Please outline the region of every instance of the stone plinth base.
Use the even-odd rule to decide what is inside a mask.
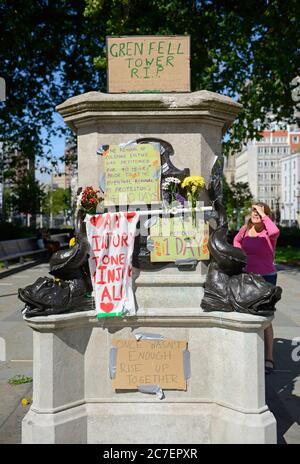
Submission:
[[[138,316],[125,319],[117,318],[97,319],[92,311],[67,315],[35,318],[27,321],[34,331],[34,387],[32,407],[23,421],[22,443],[171,443],[276,443],[276,422],[265,402],[263,329],[270,323],[270,319],[242,314],[217,312],[213,313],[203,313],[197,308],[158,308],[147,312],[139,311]],[[160,401],[156,396],[144,394],[137,391],[115,392],[109,374],[109,353],[114,338],[133,338],[135,332],[148,332],[158,333],[168,338],[187,341],[191,359],[191,377],[187,383],[187,391],[164,390],[165,398]]]

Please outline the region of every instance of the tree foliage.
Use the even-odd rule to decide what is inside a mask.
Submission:
[[[71,209],[71,194],[70,189],[59,188],[48,192],[44,198],[43,205],[43,214],[49,215],[51,213],[55,215],[66,212]]]
[[[248,213],[253,200],[253,198],[248,182],[239,182],[235,183],[233,182],[229,185],[224,176],[223,181],[223,200],[226,211],[231,228],[238,229],[241,225]]]
[[[14,211],[21,213],[34,215],[40,212],[41,208],[41,203],[44,196],[44,191],[36,180],[34,174],[29,171],[18,180],[11,191],[10,199],[10,203]]]
[[[85,5],[84,1],[66,0],[16,0],[12,1],[0,0],[0,48],[1,76],[6,80],[6,102],[0,104],[0,141],[4,141],[4,149],[9,151],[11,146],[19,148],[20,152],[28,159],[37,160],[44,157],[44,146],[49,145],[50,139],[57,129],[52,123],[56,105],[75,94],[99,88],[99,75],[95,72],[92,61],[92,52],[96,47],[91,29],[89,25],[90,21],[83,16]],[[45,154],[51,160],[51,151]],[[63,132],[63,123],[60,128]]]
[[[106,22],[107,35],[150,34],[191,34],[191,46],[192,90],[205,89],[229,95],[243,104],[244,108],[230,130],[231,139],[224,148],[239,148],[241,141],[260,136],[255,121],[260,120],[260,130],[268,123],[268,117],[272,112],[278,121],[286,119],[292,122],[294,118],[294,102],[292,98],[291,81],[299,74],[300,62],[300,8],[297,0],[249,0],[245,2],[210,0],[197,1],[191,0],[147,0],[147,15],[144,14],[145,2],[141,0],[88,0],[85,15],[96,21]],[[105,48],[95,62],[101,69],[105,63]]]
[[[53,114],[56,105],[71,96],[90,90],[106,90],[106,68],[105,39],[107,35],[187,34],[191,36],[192,91],[205,89],[230,95],[245,106],[230,130],[231,140],[225,144],[225,148],[238,147],[241,141],[259,135],[254,122],[259,118],[262,122],[262,129],[269,112],[275,113],[278,120],[285,118],[292,122],[295,103],[291,94],[291,82],[299,73],[299,60],[300,40],[299,36],[300,10],[298,0],[250,0],[244,2],[212,0],[130,0],[16,0],[1,0],[0,5],[0,50],[1,76],[5,78],[7,86],[7,102],[0,104],[0,139],[17,145],[27,157],[43,156],[43,135],[47,142],[53,133]]]

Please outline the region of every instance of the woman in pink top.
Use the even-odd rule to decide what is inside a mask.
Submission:
[[[264,203],[260,202],[252,206],[251,218],[249,219],[248,224],[242,227],[234,239],[234,246],[243,249],[247,256],[247,263],[245,271],[251,273],[259,274],[268,282],[276,286],[277,278],[277,273],[274,263],[274,259],[276,244],[280,231],[270,218],[270,208]],[[265,329],[264,339],[265,341],[265,369],[266,373],[271,373],[274,368],[273,355],[273,329],[272,324]]]

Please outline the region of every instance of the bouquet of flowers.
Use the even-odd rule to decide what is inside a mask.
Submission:
[[[203,188],[205,184],[204,179],[202,176],[191,176],[187,177],[182,181],[181,186],[186,192],[188,201],[190,201],[192,206],[192,216],[194,223],[195,221],[195,212],[194,210],[195,208],[200,195],[200,193]]]
[[[176,196],[179,192],[178,193],[178,189],[180,182],[179,178],[172,177],[168,177],[166,178],[165,178],[162,184],[162,188],[163,192],[165,198],[170,204],[177,199]]]
[[[94,189],[93,187],[89,186],[84,189],[83,189],[77,198],[77,209],[81,210],[82,211],[86,214],[95,214],[97,211],[97,207],[103,202],[103,198],[101,197],[100,190],[98,189]]]

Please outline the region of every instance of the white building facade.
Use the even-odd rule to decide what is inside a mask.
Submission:
[[[300,152],[297,152],[282,158],[281,163],[282,192],[281,196],[282,200],[281,221],[284,225],[291,226],[300,224]]]
[[[282,159],[288,160],[295,156],[294,154],[300,150],[300,132],[286,130],[263,131],[263,138],[259,141],[250,141],[241,152],[235,155],[235,182],[248,182],[250,189],[255,201],[259,200],[268,204],[275,214],[276,208],[280,208],[281,218],[286,218],[286,208],[284,205],[284,199],[282,179]],[[298,164],[292,162],[290,166],[292,170]],[[289,178],[294,179],[294,171],[292,171]]]

